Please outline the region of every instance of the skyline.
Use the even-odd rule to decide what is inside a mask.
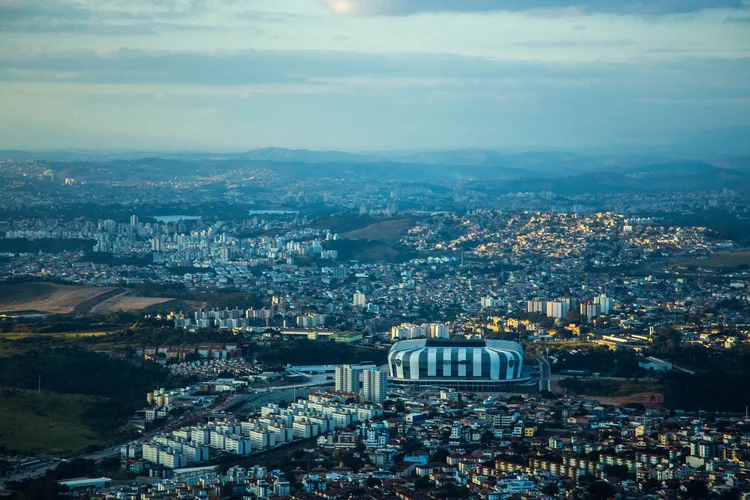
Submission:
[[[237,151],[269,146],[356,151],[476,148],[586,148],[680,143],[709,130],[750,127],[750,12],[748,3],[735,0],[709,1],[606,2],[547,0],[532,3],[515,1],[311,0],[260,1],[256,0],[84,1],[0,1],[0,27],[6,43],[0,44],[1,147],[17,149],[205,149]]]

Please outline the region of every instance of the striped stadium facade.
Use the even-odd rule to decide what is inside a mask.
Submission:
[[[388,370],[390,383],[402,386],[433,386],[448,387],[466,390],[493,390],[505,386],[529,381],[530,377],[523,372],[523,347],[515,342],[492,340],[465,340],[419,339],[400,341],[393,345],[388,356]]]

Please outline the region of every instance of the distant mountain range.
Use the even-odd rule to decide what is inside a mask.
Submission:
[[[570,196],[588,194],[629,194],[659,192],[688,192],[729,189],[739,191],[750,191],[750,173],[704,165],[691,162],[684,164],[676,162],[671,164],[652,165],[635,169],[619,171],[604,171],[590,172],[562,178],[532,179],[527,178],[507,181],[494,181],[474,184],[470,187],[480,190],[505,193],[550,191],[557,194]]]
[[[563,194],[604,193],[628,193],[658,191],[690,191],[727,188],[741,190],[750,189],[750,155],[729,155],[707,158],[703,160],[670,158],[662,155],[586,155],[564,152],[530,152],[513,154],[486,150],[431,151],[414,153],[360,154],[332,151],[291,150],[280,148],[265,148],[238,153],[224,154],[200,153],[167,153],[139,156],[135,153],[42,152],[0,151],[0,159],[33,160],[61,175],[90,180],[138,179],[169,180],[180,176],[222,180],[246,179],[259,175],[273,178],[280,182],[321,178],[379,180],[452,184],[458,181],[478,190],[504,192],[529,192],[550,191]]]

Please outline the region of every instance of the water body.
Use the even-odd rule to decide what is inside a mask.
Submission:
[[[288,215],[300,213],[298,211],[282,210],[249,210],[248,213],[250,215]]]
[[[164,223],[168,223],[184,221],[193,220],[200,220],[202,216],[178,215],[169,215],[165,216],[153,216],[158,221]]]

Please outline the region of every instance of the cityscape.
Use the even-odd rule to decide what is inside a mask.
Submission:
[[[750,324],[747,191],[739,188],[662,192],[651,206],[619,193],[571,196],[559,191],[523,192],[477,202],[470,182],[444,193],[440,178],[419,189],[388,178],[370,184],[373,195],[359,197],[356,185],[318,196],[280,198],[269,184],[265,202],[216,200],[220,185],[182,205],[176,200],[103,206],[100,217],[67,190],[106,191],[112,200],[126,199],[130,187],[83,180],[76,186],[56,173],[57,163],[43,162],[45,171],[8,183],[1,232],[3,409],[3,490],[20,498],[330,498],[384,495],[399,498],[742,498],[750,493],[747,479],[750,439],[747,385]],[[38,161],[9,159],[3,162],[6,177],[37,168]],[[33,201],[22,193],[41,189],[48,195]],[[659,178],[666,166],[655,165],[651,177]],[[49,404],[65,409],[58,418]]]
[[[750,46],[748,1],[431,0],[0,0],[0,194],[0,500],[750,500]]]

